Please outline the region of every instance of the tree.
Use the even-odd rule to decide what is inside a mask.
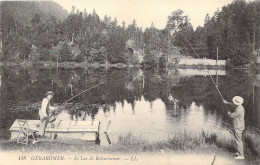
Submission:
[[[176,32],[174,31],[179,29],[175,29],[183,22],[185,22],[182,24],[186,23],[187,19],[186,21],[187,16],[182,15],[185,13],[180,9],[177,10],[173,12],[172,13],[168,18],[167,25],[166,24],[166,29],[167,29],[172,33],[170,34],[174,34]]]
[[[189,55],[193,52],[188,42],[192,43],[192,40],[191,40],[194,33],[193,27],[189,21],[189,17],[185,15],[183,11],[179,9],[173,12],[172,13],[168,18],[166,28],[169,32],[168,35],[168,46],[170,47],[174,45],[175,46],[181,48],[180,50],[181,54],[185,55]]]
[[[60,58],[61,62],[65,62],[73,60],[72,59],[71,52],[69,48],[69,47],[70,46],[65,43],[63,43],[62,48],[60,51],[59,56],[59,60]]]
[[[41,18],[38,12],[37,14],[34,14],[36,15],[32,18],[31,22],[34,26],[34,24],[37,25],[41,23]]]

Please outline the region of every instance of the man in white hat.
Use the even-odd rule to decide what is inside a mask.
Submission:
[[[53,97],[54,93],[52,91],[48,91],[46,94],[46,97],[42,100],[41,109],[39,111],[40,121],[39,130],[39,134],[40,136],[44,136],[46,127],[48,123],[52,123],[55,119],[54,115],[50,115],[50,113],[54,111],[56,108],[57,107],[53,107],[50,105],[50,101]]]
[[[236,96],[232,98],[233,103],[228,102],[225,100],[222,101],[226,104],[233,105],[235,106],[235,111],[231,113],[229,110],[228,113],[229,117],[233,119],[233,123],[234,131],[235,140],[237,148],[237,151],[235,159],[244,159],[244,151],[242,138],[242,134],[245,128],[244,116],[245,112],[244,108],[242,105],[244,101],[244,99],[243,98],[239,96]]]

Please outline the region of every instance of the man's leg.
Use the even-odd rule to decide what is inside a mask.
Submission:
[[[234,135],[235,137],[235,139],[237,150],[240,154],[240,155],[244,156],[244,150],[242,136],[243,130],[235,129]]]
[[[40,121],[39,130],[39,134],[40,136],[44,136],[45,134],[45,130],[47,126],[47,125],[49,122],[49,118],[47,117],[44,119],[46,120]]]
[[[55,126],[54,122],[56,119],[54,115],[52,115],[49,120],[51,124],[51,127],[54,128]],[[57,134],[56,133],[52,133],[52,140],[55,140],[57,138]]]
[[[41,122],[40,120],[39,130],[39,134],[40,136],[44,136],[45,132],[45,129],[47,124],[47,120],[45,118],[45,120]]]

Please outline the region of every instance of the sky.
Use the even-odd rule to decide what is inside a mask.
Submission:
[[[168,16],[170,16],[172,12],[178,9],[182,9],[184,12],[184,14],[189,16],[191,24],[192,24],[194,29],[198,26],[203,26],[205,17],[207,13],[211,16],[216,12],[218,8],[221,10],[223,6],[230,4],[234,0],[53,0],[56,2],[69,12],[71,12],[72,6],[74,6],[81,11],[88,10],[86,11],[91,14],[94,8],[102,20],[105,15],[110,16],[113,21],[116,16],[119,25],[122,25],[122,22],[125,21],[127,25],[132,23],[135,18],[138,27],[142,27],[144,30],[146,27],[150,27],[151,23],[153,22],[156,28],[161,29],[165,28],[167,21]]]

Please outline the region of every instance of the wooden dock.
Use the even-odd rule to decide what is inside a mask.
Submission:
[[[61,121],[57,121],[53,122],[54,126],[52,129],[50,122],[47,126],[45,132],[45,136],[50,137],[53,133],[57,134],[57,139],[61,138],[80,139],[90,141],[94,141],[98,140],[99,136],[100,122],[98,121],[67,121],[59,120]],[[11,139],[16,139],[18,135],[20,128],[19,124],[17,119],[12,125],[9,130],[11,133]],[[34,131],[39,131],[39,128],[40,120],[26,120],[28,124],[30,129]]]

